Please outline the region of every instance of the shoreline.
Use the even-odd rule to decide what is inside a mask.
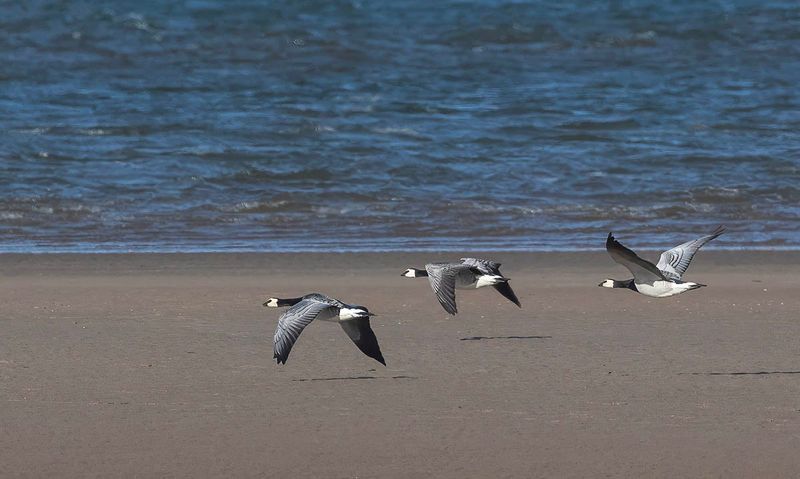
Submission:
[[[511,277],[516,267],[525,272],[544,270],[558,271],[562,269],[620,276],[630,275],[625,269],[615,263],[604,250],[579,252],[515,252],[481,251],[333,253],[74,253],[0,253],[0,277],[34,274],[81,274],[135,272],[191,273],[200,270],[234,271],[238,274],[266,274],[271,269],[280,270],[281,274],[290,274],[299,257],[303,266],[297,271],[301,274],[314,269],[325,271],[335,268],[343,272],[367,269],[381,269],[400,268],[399,272],[410,266],[422,267],[426,262],[453,261],[466,256],[492,259],[503,264],[504,273]],[[776,274],[788,268],[800,267],[800,251],[749,251],[701,250],[694,258],[686,277],[701,276],[705,264],[715,269],[738,271],[751,267],[763,268],[770,266]],[[655,263],[661,252],[653,250],[639,250],[638,255]]]

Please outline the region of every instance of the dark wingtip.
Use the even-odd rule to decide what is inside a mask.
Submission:
[[[514,304],[521,308],[522,308],[521,303],[511,287],[509,282],[505,280],[505,282],[494,285],[494,289],[504,297]]]
[[[457,306],[453,306],[452,310],[446,305],[440,302],[440,304],[445,311],[449,314],[455,316],[457,313]]]

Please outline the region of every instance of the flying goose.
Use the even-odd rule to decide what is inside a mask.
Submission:
[[[290,308],[280,316],[274,337],[274,357],[278,363],[285,363],[294,344],[305,327],[315,320],[338,322],[350,338],[363,353],[381,363],[386,365],[375,335],[370,326],[369,316],[374,316],[366,307],[347,304],[319,293],[312,293],[301,297],[285,299],[271,297],[262,305],[266,307],[283,307],[290,306]]]
[[[634,278],[622,281],[606,279],[598,286],[609,288],[627,288],[647,296],[659,298],[668,297],[705,286],[694,282],[683,282],[682,277],[688,268],[695,253],[704,245],[724,233],[725,228],[721,225],[709,235],[684,243],[662,253],[657,265],[643,259],[617,241],[610,232],[607,238],[606,245],[607,251],[614,261],[624,266],[633,274]]]
[[[401,276],[413,278],[418,277],[428,277],[431,286],[444,310],[453,316],[458,312],[455,300],[455,289],[475,289],[491,285],[501,294],[515,304],[521,308],[521,303],[508,283],[509,279],[502,276],[499,269],[502,264],[487,260],[472,258],[461,258],[461,263],[434,263],[426,264],[425,269],[409,268]]]

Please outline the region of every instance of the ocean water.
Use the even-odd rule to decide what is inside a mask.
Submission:
[[[0,1],[0,251],[174,251],[565,250],[602,248],[608,230],[635,246],[664,246],[725,224],[730,230],[711,247],[796,249],[800,247],[800,2],[794,1],[422,1],[129,1]]]

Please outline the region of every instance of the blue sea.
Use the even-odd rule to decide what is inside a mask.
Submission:
[[[670,246],[725,224],[730,230],[710,246],[721,248],[800,249],[800,1],[422,1],[129,1],[0,1],[0,252],[512,250],[574,250],[602,248],[608,231],[634,246]]]

